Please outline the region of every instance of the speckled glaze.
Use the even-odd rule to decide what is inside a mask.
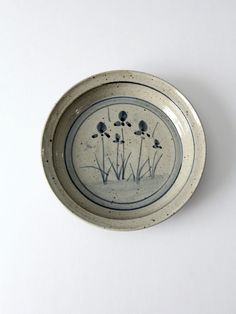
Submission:
[[[123,70],[107,72],[93,76],[81,82],[68,91],[58,102],[49,117],[44,131],[42,145],[42,156],[43,164],[47,178],[52,189],[65,206],[77,215],[87,221],[106,228],[121,230],[134,230],[148,227],[163,221],[177,212],[191,196],[198,184],[204,168],[206,152],[206,147],[204,133],[198,117],[188,100],[175,88],[168,83],[152,75],[140,72]]]

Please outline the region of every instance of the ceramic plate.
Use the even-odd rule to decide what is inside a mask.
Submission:
[[[203,129],[196,113],[187,99],[175,88],[166,82],[152,75],[133,71],[112,71],[93,76],[81,82],[68,91],[57,103],[48,119],[43,136],[42,151],[43,164],[47,178],[53,190],[58,197],[71,211],[85,220],[106,228],[129,230],[144,228],[160,222],[177,212],[190,197],[198,185],[204,166],[206,149]]]

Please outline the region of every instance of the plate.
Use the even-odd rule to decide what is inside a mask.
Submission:
[[[106,228],[122,230],[134,230],[148,227],[163,221],[177,212],[191,196],[198,184],[204,168],[206,151],[204,132],[198,116],[189,102],[177,89],[166,82],[152,75],[140,72],[123,70],[106,72],[90,77],[71,88],[58,102],[49,116],[43,135],[42,148],[42,161],[49,184],[57,196],[67,208],[80,217],[87,221]]]

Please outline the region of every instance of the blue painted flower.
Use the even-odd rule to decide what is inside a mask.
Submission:
[[[143,139],[145,135],[148,137],[150,137],[150,135],[151,134],[147,133],[148,127],[146,122],[142,120],[139,123],[138,128],[139,126],[139,130],[135,131],[134,134],[137,135],[143,135]]]
[[[121,138],[119,134],[117,132],[115,135],[115,140],[113,140],[113,143],[118,143],[123,144],[126,142],[123,140],[121,140]]]
[[[107,128],[106,124],[103,122],[99,122],[97,125],[97,129],[98,133],[93,134],[92,137],[93,138],[94,138],[98,137],[99,133],[101,136],[104,136],[104,133],[106,137],[110,138],[110,134],[106,132]]]
[[[154,140],[154,145],[152,147],[155,149],[160,148],[158,149],[162,149],[162,145],[161,147],[160,144],[159,140],[155,139]]]
[[[125,120],[127,120],[127,116],[128,116],[126,112],[125,111],[121,111],[118,116],[119,120],[114,123],[114,126],[125,126],[125,124],[129,127],[131,127],[131,123],[127,121]]]

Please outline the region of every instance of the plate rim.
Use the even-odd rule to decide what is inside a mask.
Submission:
[[[56,195],[65,206],[69,210],[77,216],[89,222],[106,229],[123,230],[137,230],[152,226],[161,222],[172,216],[183,207],[190,198],[196,189],[201,179],[203,171],[205,167],[206,157],[206,150],[207,152],[205,133],[199,116],[186,96],[170,83],[154,75],[134,70],[112,70],[93,75],[77,83],[64,94],[55,105],[51,111],[47,120],[44,128],[41,146],[41,154],[44,171],[49,184]],[[66,109],[75,99],[91,89],[108,83],[117,82],[118,77],[120,82],[134,82],[138,83],[143,82],[152,82],[153,84],[160,85],[165,88],[165,95],[169,98],[169,93],[173,93],[180,101],[177,106],[175,102],[171,99],[174,103],[182,112],[188,122],[191,121],[191,130],[193,130],[193,141],[197,138],[200,142],[201,150],[198,152],[193,161],[193,167],[195,167],[186,182],[184,186],[187,190],[185,196],[181,198],[176,206],[165,215],[158,219],[154,219],[152,214],[140,218],[126,219],[125,220],[102,217],[89,212],[84,209],[72,199],[70,197],[63,188],[54,168],[52,148],[54,132],[61,117]],[[192,120],[183,113],[182,106],[186,106],[190,112],[196,118]],[[172,199],[170,203],[174,203],[177,196]]]

